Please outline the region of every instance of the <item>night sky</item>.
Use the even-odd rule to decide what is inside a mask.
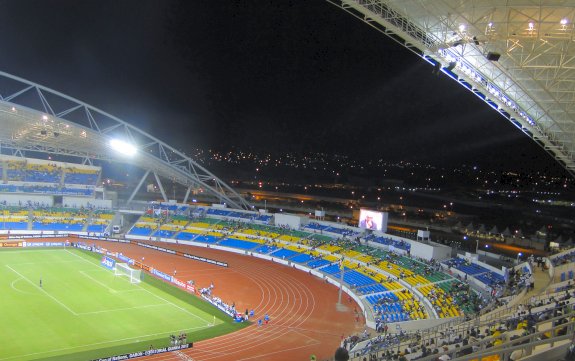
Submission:
[[[194,1],[100,0],[65,1],[7,0],[0,2],[0,70],[28,79],[77,98],[127,121],[184,151],[196,147],[226,150],[234,148],[271,152],[335,152],[351,156],[415,161],[439,165],[477,164],[488,169],[544,170],[556,174],[564,174],[561,167],[538,146],[478,99],[445,76],[431,75],[432,66],[345,12],[322,0],[295,1],[231,0]]]

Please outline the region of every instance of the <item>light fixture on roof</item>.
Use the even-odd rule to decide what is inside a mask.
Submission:
[[[137,152],[137,148],[133,145],[122,140],[116,139],[111,139],[109,143],[110,147],[116,151],[124,155],[130,156],[134,156]]]
[[[567,25],[568,21],[566,18],[562,18],[564,19],[561,19],[560,24],[564,26]]]
[[[466,25],[464,24],[460,24],[458,28],[461,33],[465,32],[466,28]]]
[[[534,24],[533,22],[529,22],[528,26],[528,30],[531,31],[535,30],[534,29]]]

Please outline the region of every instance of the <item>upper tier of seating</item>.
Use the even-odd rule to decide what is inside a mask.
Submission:
[[[385,245],[394,247],[405,251],[410,251],[412,245],[407,242],[401,240],[397,240],[387,237],[381,236],[377,236],[374,234],[370,234],[364,238],[365,240]]]
[[[462,258],[457,257],[447,260],[441,262],[448,266],[456,269],[468,275],[473,276],[490,272],[490,270],[484,267],[468,261]]]
[[[62,176],[62,172],[61,168],[49,165],[41,165],[27,164],[24,170],[24,181],[29,182],[57,183],[59,183]],[[8,176],[10,179],[10,174]]]
[[[56,163],[34,163],[26,159],[22,160],[1,160],[2,168],[6,167],[6,177],[5,181],[12,182],[47,183],[58,186],[57,191],[64,189],[64,194],[75,194],[79,192],[70,190],[77,189],[68,185],[96,186],[99,178],[100,171],[96,169],[81,168],[75,167],[65,167]],[[57,193],[55,189],[45,189],[42,191],[37,191],[37,193]],[[12,188],[7,188],[2,191],[27,191],[20,189],[15,190]],[[2,178],[4,178],[4,173],[2,172]]]
[[[256,213],[241,212],[227,209],[209,208],[207,211],[207,215],[228,217],[228,218],[245,219],[249,220],[262,222],[267,223],[272,219],[272,215],[268,214]]]
[[[316,222],[310,222],[302,227],[305,229],[308,229],[312,231],[328,232],[333,233],[344,236],[355,237],[361,233],[358,231],[337,227],[332,225],[328,225],[320,224]]]
[[[68,171],[65,175],[64,182],[66,184],[75,184],[92,185],[96,185],[99,176],[96,172],[96,174],[76,173],[68,173]]]
[[[0,184],[0,192],[11,193],[29,193],[44,194],[57,195],[80,196],[94,196],[94,188],[77,188],[61,186],[51,186],[29,185]]]
[[[560,254],[554,255],[550,257],[550,259],[554,266],[558,266],[562,264],[570,263],[575,262],[575,248],[573,248],[573,249],[565,251]]]

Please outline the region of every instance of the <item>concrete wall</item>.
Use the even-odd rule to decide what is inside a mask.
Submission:
[[[549,360],[547,361],[556,360],[560,360],[566,356],[570,344],[568,343],[564,345],[557,346],[546,351],[534,354],[520,359],[522,361],[534,361]]]
[[[294,215],[287,214],[283,213],[275,213],[274,216],[274,225],[277,226],[288,226],[292,229],[296,230],[300,229],[301,223],[301,217]]]
[[[53,196],[47,195],[23,194],[0,194],[0,202],[6,201],[7,205],[12,205],[16,206],[21,205],[25,205],[29,201],[34,203],[37,202],[49,206],[53,206],[54,200]]]
[[[83,197],[63,196],[63,200],[62,202],[64,206],[75,208],[79,208],[83,207],[86,208],[92,206],[99,208],[112,209],[112,200],[91,199],[89,198]]]

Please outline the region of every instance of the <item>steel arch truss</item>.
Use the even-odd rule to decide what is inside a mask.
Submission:
[[[82,163],[91,164],[93,159],[134,164],[154,174],[158,180],[160,176],[180,184],[188,188],[187,196],[191,188],[199,188],[216,197],[220,203],[225,203],[232,208],[251,209],[252,207],[233,189],[213,174],[182,152],[159,140],[151,135],[116,117],[69,96],[7,73],[0,72],[0,147],[20,154],[26,151],[39,152],[69,156],[80,158]],[[111,139],[119,139],[134,146],[137,150],[135,157],[127,157],[114,150],[110,143]]]
[[[327,0],[375,28],[432,64],[478,96],[551,154],[571,175],[575,176],[575,1],[468,0]],[[498,60],[488,60],[488,55],[501,56]]]

